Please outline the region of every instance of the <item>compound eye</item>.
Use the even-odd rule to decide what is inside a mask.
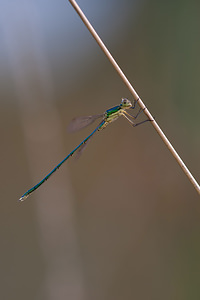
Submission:
[[[127,102],[124,98],[123,103],[126,104],[127,104]]]

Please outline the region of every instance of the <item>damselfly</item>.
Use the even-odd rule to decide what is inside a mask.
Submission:
[[[116,120],[121,116],[122,116],[128,120],[130,124],[134,127],[144,123],[144,122],[151,121],[149,119],[136,123],[134,121],[144,109],[140,108],[136,115],[134,116],[126,112],[126,110],[131,109],[135,109],[138,100],[134,100],[133,105],[129,99],[123,98],[120,105],[118,105],[107,110],[102,114],[92,116],[82,117],[77,118],[73,119],[69,126],[69,131],[73,132],[89,125],[99,118],[102,118],[102,120],[92,133],[87,137],[71,152],[47,175],[37,184],[33,187],[23,194],[19,201],[24,201],[28,196],[42,185],[56,170],[60,168],[63,163],[76,152],[78,156],[82,153],[83,149],[85,148],[89,141],[95,133],[105,128],[107,125]]]

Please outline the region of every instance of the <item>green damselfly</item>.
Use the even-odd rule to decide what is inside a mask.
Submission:
[[[89,141],[95,133],[105,128],[107,125],[116,120],[121,116],[122,116],[128,120],[130,124],[134,127],[142,124],[147,121],[152,121],[148,119],[135,124],[134,121],[144,109],[140,108],[136,115],[134,116],[126,112],[126,110],[131,109],[135,109],[138,100],[134,100],[133,105],[129,99],[123,98],[120,105],[118,105],[107,110],[102,114],[91,116],[84,117],[80,117],[73,119],[69,126],[69,131],[73,132],[74,131],[81,129],[91,124],[99,118],[103,118],[100,123],[91,134],[87,137],[71,152],[47,175],[37,184],[23,194],[19,201],[24,201],[28,196],[42,185],[56,170],[60,168],[60,166],[72,156],[76,152],[78,156],[82,153],[83,149],[85,148]]]

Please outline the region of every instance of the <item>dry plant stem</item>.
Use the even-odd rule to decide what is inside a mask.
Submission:
[[[154,119],[151,114],[142,101],[139,96],[118,65],[104,44],[90,23],[80,8],[74,0],[69,0],[69,1],[76,11],[98,44],[115,69],[118,73],[123,81],[130,91],[133,96],[135,100],[138,100],[138,103],[141,108],[144,109],[144,112],[149,119],[154,121],[151,122],[151,123],[161,138],[184,172],[200,196],[200,186],[182,160],[165,135]]]

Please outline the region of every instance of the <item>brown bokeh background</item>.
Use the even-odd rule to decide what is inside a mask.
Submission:
[[[0,250],[0,299],[27,299],[31,300],[62,299],[78,300],[165,299],[200,299],[200,204],[198,195],[151,125],[147,123],[134,129],[124,119],[120,119],[95,136],[79,160],[71,159],[47,182],[22,204],[16,200],[28,189],[40,180],[93,130],[95,125],[74,134],[69,134],[66,128],[72,118],[76,116],[100,113],[121,102],[121,97],[133,98],[67,1],[18,1],[3,1],[0,13],[1,107],[0,113],[1,127],[1,153],[0,191],[1,195],[0,224],[1,245]],[[145,103],[197,180],[200,178],[200,140],[199,136],[200,122],[199,80],[200,74],[199,3],[195,1],[97,1],[78,1],[79,4]]]

